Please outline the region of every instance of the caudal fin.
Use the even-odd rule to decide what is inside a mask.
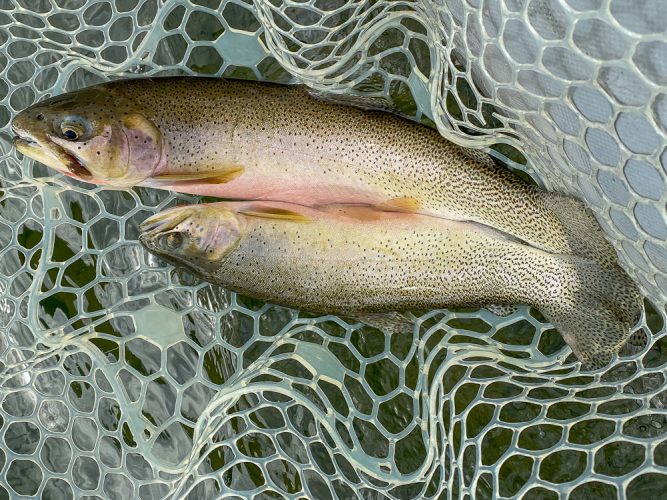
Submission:
[[[642,302],[639,290],[625,272],[617,266],[605,267],[597,263],[576,257],[563,257],[565,274],[569,278],[564,280],[559,294],[552,296],[542,310],[560,332],[577,357],[587,368],[598,368],[607,365],[613,354],[618,352],[632,335],[632,329],[640,318]]]
[[[570,253],[593,261],[606,268],[612,269],[617,268],[617,255],[615,249],[606,239],[603,231],[593,214],[582,201],[572,197],[552,192],[544,192],[542,195],[544,206],[560,220],[565,231]]]

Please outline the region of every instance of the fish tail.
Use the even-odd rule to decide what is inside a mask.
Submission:
[[[555,216],[561,223],[565,233],[565,237],[571,254],[591,260],[606,268],[612,269],[617,267],[617,255],[613,246],[605,237],[603,230],[591,211],[585,205],[581,200],[569,196],[551,192],[540,192],[545,208]]]
[[[542,310],[562,335],[577,357],[588,368],[599,368],[607,365],[613,354],[618,353],[632,335],[632,330],[641,316],[642,300],[638,288],[620,267],[605,267],[596,262],[572,256],[558,256],[564,273],[559,277],[555,293],[548,295]]]

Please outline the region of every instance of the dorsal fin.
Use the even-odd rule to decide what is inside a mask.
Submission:
[[[304,87],[308,95],[313,98],[328,103],[350,106],[369,111],[381,111],[397,115],[414,120],[414,117],[404,113],[401,109],[385,98],[381,97],[357,94],[345,94]]]

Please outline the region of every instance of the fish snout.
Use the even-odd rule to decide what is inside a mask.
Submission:
[[[25,148],[36,144],[32,139],[23,137],[17,134],[15,134],[12,139],[12,144],[14,148],[20,151]]]
[[[161,254],[173,252],[180,247],[184,240],[187,240],[189,236],[185,228],[178,227],[195,212],[196,208],[186,205],[172,208],[163,212],[158,213],[150,217],[140,224],[139,228],[140,230],[139,239],[140,243],[150,250]]]
[[[34,134],[45,131],[46,127],[44,114],[40,112],[36,113],[32,111],[29,108],[18,113],[13,119],[11,123],[11,128],[13,135],[23,139],[35,141]]]
[[[140,224],[139,228],[142,235],[155,234],[163,233],[173,229],[190,215],[190,211],[187,206],[182,207],[177,207],[152,215]]]
[[[21,147],[32,146],[36,145],[38,143],[31,134],[27,131],[25,127],[21,126],[21,116],[19,115],[11,122],[11,129],[13,136],[12,143],[15,148],[20,150]]]

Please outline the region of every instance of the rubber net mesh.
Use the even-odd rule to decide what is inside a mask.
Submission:
[[[665,298],[667,294],[667,149],[667,11],[659,0],[470,0],[374,1],[330,0],[245,2],[241,0],[0,0],[0,177],[0,496],[136,498],[286,497],[339,498],[505,497],[554,498],[660,497],[667,486]],[[433,311],[419,317],[413,336],[395,336],[336,317],[316,317],[246,299],[202,282],[149,256],[137,243],[138,224],[150,214],[175,204],[201,199],[148,189],[110,190],[71,181],[17,155],[11,148],[9,122],[14,113],[45,97],[116,77],[163,74],[200,74],[305,83],[323,90],[388,97],[413,118],[434,124],[447,137],[466,146],[489,147],[508,164],[526,171],[550,188],[575,194],[588,201],[618,251],[622,264],[645,290],[647,346],[628,349],[605,370],[584,373],[558,334],[536,311],[523,308],[503,319],[486,310]]]

